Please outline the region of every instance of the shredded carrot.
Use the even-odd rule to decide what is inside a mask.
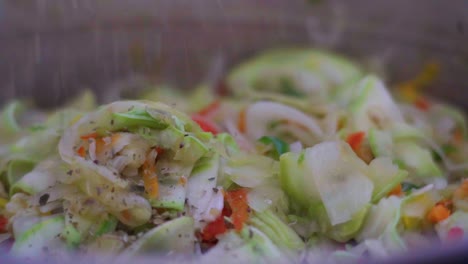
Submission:
[[[203,241],[208,242],[216,240],[216,236],[222,234],[226,232],[228,228],[225,221],[224,220],[224,216],[229,217],[232,215],[232,211],[229,206],[228,204],[225,204],[223,208],[222,212],[217,218],[217,219],[212,222],[208,223],[208,225],[202,230],[201,234]],[[226,193],[222,190],[223,191],[223,195]]]
[[[451,212],[448,208],[441,204],[436,204],[429,212],[427,216],[427,218],[430,222],[434,223],[438,223],[446,219],[450,216]]]
[[[422,97],[419,97],[415,99],[414,104],[417,108],[423,111],[428,111],[430,109],[431,105],[428,100]]]
[[[243,188],[232,191],[228,191],[225,198],[230,207],[232,211],[232,215],[231,216],[235,230],[237,231],[241,231],[244,224],[247,220],[249,215],[249,208],[247,198],[247,189]]]
[[[95,132],[89,134],[81,136],[80,139],[85,140],[95,139],[96,149],[96,154],[98,155],[104,151],[105,147],[105,143],[103,139]],[[114,135],[119,135],[115,134],[111,136],[112,142],[113,145],[114,143]],[[84,153],[82,156],[80,153],[80,156],[84,157]]]
[[[238,128],[241,133],[245,133],[246,131],[246,109],[244,109],[240,111],[239,115],[238,124]]]
[[[220,216],[215,220],[207,225],[206,225],[201,234],[204,241],[211,241],[215,239],[217,235],[223,234],[228,230],[224,221],[224,215],[220,213]]]
[[[450,210],[451,212],[453,208],[453,201],[449,199],[443,199],[441,200],[435,204],[437,205],[441,205]]]
[[[121,212],[122,216],[125,220],[130,221],[132,217],[131,218],[131,214],[129,210],[130,209],[126,209]]]
[[[94,133],[89,133],[91,134],[84,135],[80,137],[82,140],[94,139],[98,137],[98,135],[95,131]]]
[[[98,138],[95,140],[96,146],[96,155],[100,155],[103,151],[104,153],[105,145],[106,145],[104,140],[102,138]]]
[[[156,174],[156,170],[155,166],[154,161],[146,160],[142,166],[143,170],[143,181],[146,193],[148,194],[149,198],[158,198],[159,196],[159,184],[158,179]]]
[[[347,138],[347,142],[356,153],[360,151],[361,145],[365,137],[365,132],[361,131],[350,134]]]
[[[84,146],[82,146],[77,150],[77,154],[82,157],[84,158],[86,155],[85,149]]]
[[[403,194],[402,187],[401,183],[400,185],[399,183],[396,187],[389,192],[388,196],[393,196],[391,195],[399,196]]]
[[[8,231],[7,230],[8,218],[4,217],[6,216],[0,215],[0,233],[4,233]]]
[[[203,115],[204,116],[209,115],[213,113],[217,110],[218,110],[221,104],[222,103],[218,100],[216,100],[212,102],[212,103],[200,110],[198,112],[199,115]]]

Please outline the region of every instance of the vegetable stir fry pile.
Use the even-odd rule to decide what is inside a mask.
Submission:
[[[218,95],[204,84],[188,95],[169,88],[154,87],[135,100],[119,101],[98,107],[92,94],[87,92],[65,106],[52,112],[41,111],[22,101],[14,101],[4,107],[1,114],[0,139],[0,241],[9,253],[17,257],[59,256],[75,253],[84,254],[109,253],[111,258],[130,261],[128,257],[151,254],[184,256],[188,259],[208,262],[222,259],[228,263],[273,262],[321,263],[325,261],[358,260],[364,257],[380,258],[402,253],[434,242],[453,243],[466,239],[468,230],[467,130],[465,115],[455,107],[424,97],[414,82],[407,83],[394,98],[382,80],[373,75],[368,75],[357,65],[337,55],[317,50],[270,50],[234,68],[225,79],[230,95]]]

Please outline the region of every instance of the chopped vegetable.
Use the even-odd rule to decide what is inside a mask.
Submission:
[[[250,210],[248,206],[247,195],[247,191],[244,187],[233,191],[226,192],[226,200],[230,207],[232,211],[232,215],[231,216],[235,230],[238,231],[242,230],[243,227],[249,216],[249,212]]]
[[[149,113],[145,110],[141,109],[133,109],[126,113],[114,113],[114,122],[111,126],[118,127],[130,128],[136,126],[145,126],[150,128],[161,129],[165,129],[168,125],[167,120],[163,119],[156,119]]]
[[[192,119],[200,126],[203,131],[213,133],[211,134],[216,134],[220,132],[220,130],[215,123],[200,115],[192,115]]]
[[[156,170],[154,165],[154,161],[148,160],[146,160],[142,167],[143,169],[143,180],[145,188],[145,191],[148,195],[150,199],[157,198],[158,198],[159,194],[159,185],[158,178],[156,174]]]
[[[288,152],[289,150],[289,146],[287,143],[276,137],[266,136],[262,137],[258,140],[258,141],[263,144],[273,146],[273,150],[271,151],[273,158],[278,159],[284,153]]]
[[[399,184],[393,189],[392,189],[388,195],[390,196],[395,195],[395,196],[399,196],[403,194],[403,189],[401,184]]]
[[[237,127],[238,125],[238,128],[241,133],[245,133],[246,131],[246,109],[242,109],[239,113],[238,122]]]
[[[79,156],[84,158],[86,155],[86,151],[84,147],[85,146],[81,146],[77,151],[77,153]]]
[[[442,221],[446,219],[450,216],[451,212],[447,207],[442,204],[436,204],[430,211],[427,216],[427,219],[433,223],[437,223]]]
[[[361,131],[360,131],[349,135],[346,140],[353,150],[357,153],[360,151],[361,145],[365,137],[365,132]]]
[[[99,135],[95,132],[85,135],[79,137],[83,140],[96,139],[98,136]]]
[[[215,239],[218,235],[224,234],[227,230],[226,224],[225,223],[224,214],[221,214],[220,216],[206,226],[205,227],[201,233],[203,241],[211,241]]]
[[[422,94],[422,89],[432,81],[438,70],[437,64],[428,64],[420,75],[400,86],[398,99],[378,75],[366,75],[358,64],[328,52],[311,49],[285,49],[266,52],[234,68],[226,77],[218,76],[221,63],[216,60],[207,80],[188,93],[163,84],[155,87],[138,77],[131,81],[131,90],[147,87],[145,94],[132,95],[143,100],[124,100],[97,107],[94,95],[88,92],[55,111],[41,110],[17,100],[5,106],[0,115],[0,242],[12,241],[11,255],[22,258],[37,259],[43,257],[52,262],[84,255],[94,258],[97,253],[109,253],[105,260],[125,263],[134,261],[138,255],[155,254],[171,262],[281,263],[363,261],[394,256],[437,240],[443,243],[457,243],[466,239],[468,232],[468,140],[467,118],[462,110]],[[230,93],[214,94],[225,80]]]

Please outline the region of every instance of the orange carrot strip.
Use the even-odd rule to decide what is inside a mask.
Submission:
[[[234,227],[236,231],[241,231],[244,224],[247,220],[249,215],[249,210],[247,198],[247,189],[242,188],[232,191],[228,191],[226,194],[226,200],[231,208],[232,212],[231,219],[232,217]]]
[[[77,151],[77,154],[80,156],[84,158],[86,156],[85,149],[82,145]]]
[[[99,135],[95,132],[93,133],[89,133],[91,134],[84,135],[80,137],[82,140],[86,140],[94,138],[97,138],[98,136]]]
[[[438,223],[446,219],[450,216],[451,212],[450,210],[443,205],[441,204],[437,204],[430,210],[427,216],[427,218],[430,222],[434,223]]]
[[[361,145],[365,137],[365,132],[361,131],[350,134],[347,138],[347,142],[356,153],[359,152]]]
[[[181,178],[180,176],[178,183],[183,186],[185,186],[187,182],[187,178],[183,176]]]
[[[142,167],[143,167],[143,181],[146,193],[148,194],[149,198],[158,198],[159,196],[159,184],[154,163],[154,161],[146,160]]]
[[[401,183],[400,185],[399,183],[396,187],[389,192],[388,196],[393,196],[391,195],[399,196],[403,194],[402,187]]]
[[[130,221],[131,219],[131,214],[129,210],[127,209],[126,209],[121,212],[122,216],[125,220]]]
[[[241,133],[245,133],[246,131],[246,109],[244,109],[240,111],[239,115],[238,124],[238,128]]]

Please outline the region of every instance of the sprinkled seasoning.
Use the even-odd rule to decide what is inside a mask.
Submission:
[[[41,195],[39,199],[39,205],[44,206],[46,203],[47,205],[47,202],[50,196],[48,193],[44,193],[46,194]]]

